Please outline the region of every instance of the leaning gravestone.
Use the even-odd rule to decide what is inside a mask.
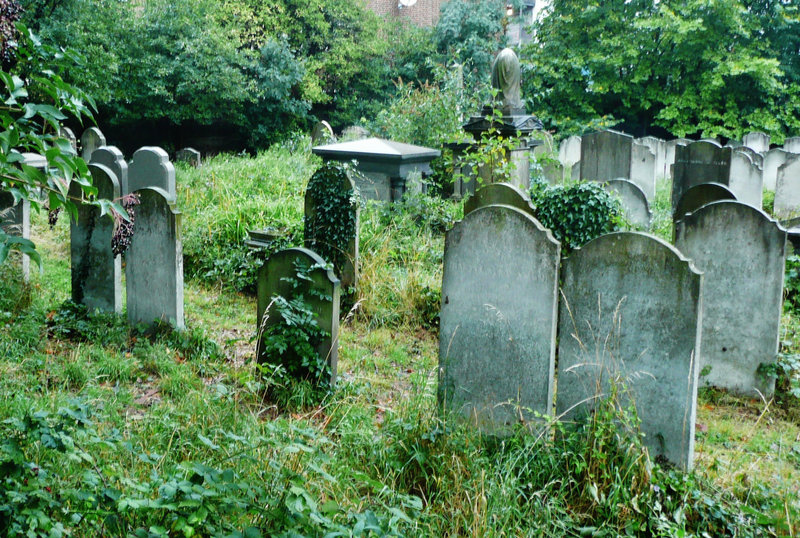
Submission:
[[[102,132],[96,127],[90,127],[84,131],[80,139],[81,145],[81,156],[85,161],[89,161],[92,153],[98,148],[106,145],[106,139]]]
[[[728,147],[723,148],[717,142],[704,140],[683,146],[678,145],[675,149],[675,162],[673,166],[673,184],[671,200],[673,211],[682,196],[690,187],[704,183],[716,183],[728,186],[729,182],[731,169],[732,149]]]
[[[128,173],[128,184],[129,192],[133,192],[146,187],[156,187],[167,193],[168,199],[173,203],[176,199],[176,187],[174,167],[170,161],[167,153],[159,147],[142,147],[133,154]]]
[[[502,433],[515,424],[534,420],[536,413],[550,414],[552,406],[557,314],[557,288],[559,269],[560,243],[535,219],[521,210],[509,206],[491,205],[474,210],[447,232],[445,244],[439,348],[439,401],[441,405],[485,431]]]
[[[167,322],[180,329],[184,328],[184,316],[183,263],[181,233],[181,213],[175,210],[168,194],[160,188],[146,187],[136,191],[140,202],[135,208],[135,231],[126,255],[126,284],[128,321],[131,325],[152,323],[156,320]]]
[[[788,152],[800,154],[800,137],[791,137],[793,138],[788,138],[784,140],[783,149]]]
[[[779,327],[781,318],[786,232],[774,220],[757,208],[735,201],[718,201],[704,206],[675,223],[675,246],[691,260],[704,273],[702,346],[700,383],[754,396],[759,392],[770,395],[774,387],[774,379],[765,380],[760,373],[760,366],[773,364],[777,360]]]
[[[756,152],[763,154],[769,150],[770,142],[770,136],[762,132],[751,132],[743,137],[742,142],[743,146],[751,149]]]
[[[176,154],[176,162],[184,162],[195,168],[200,167],[201,163],[201,153],[197,150],[191,147],[187,147],[177,151]]]
[[[506,205],[517,208],[535,218],[535,210],[529,197],[520,189],[514,185],[506,183],[493,183],[484,186],[477,190],[475,194],[469,197],[464,204],[464,216],[479,208],[491,205]]]
[[[741,152],[737,149],[732,153],[730,177],[728,182],[728,186],[735,195],[738,201],[749,204],[761,210],[763,199],[763,172],[761,168],[754,163],[749,155]]]
[[[774,205],[774,211],[776,216],[780,218],[787,218],[800,213],[800,155],[794,155],[778,168]]]
[[[302,360],[293,349],[288,349],[279,356],[273,356],[265,352],[264,337],[274,326],[285,323],[276,304],[279,296],[289,302],[302,296],[307,307],[313,314],[318,327],[325,333],[319,341],[311,342],[321,364],[325,364],[328,371],[326,377],[315,380],[322,384],[334,385],[337,371],[340,291],[339,281],[332,271],[325,269],[326,262],[314,252],[304,248],[293,248],[274,253],[259,270],[257,285],[257,332],[258,336],[257,357],[258,363],[281,364],[291,373],[304,377],[314,374],[301,364]],[[297,272],[303,273],[306,278],[298,279]]]
[[[116,146],[103,146],[93,151],[90,157],[89,163],[100,164],[110,169],[116,176],[120,184],[121,194],[126,194],[128,191],[128,165],[122,152]]]
[[[606,189],[617,194],[620,198],[625,215],[630,222],[644,229],[649,229],[652,216],[646,196],[640,187],[632,181],[621,178],[608,181],[604,185]]]
[[[631,154],[634,137],[617,131],[605,130],[584,135],[581,142],[580,179],[584,180],[605,181],[621,177],[626,178],[631,178]]]
[[[638,142],[632,142],[631,151],[630,180],[634,183],[639,186],[646,196],[649,201],[655,199],[655,193],[657,173],[657,155],[651,150],[649,146]]]
[[[779,167],[786,163],[788,159],[794,155],[780,148],[774,148],[765,154],[763,168],[763,185],[765,189],[775,191],[777,183],[777,175]]]
[[[344,288],[356,286],[358,278],[359,224],[359,197],[354,183],[347,172],[341,165],[329,161],[316,171],[309,181],[305,194],[304,213],[304,245],[331,263]]]
[[[736,201],[736,197],[732,191],[724,185],[716,183],[704,183],[693,187],[683,194],[673,214],[673,220],[677,221],[683,218],[687,213],[691,213],[703,206],[712,202],[724,200],[731,200]]]
[[[0,225],[5,233],[25,239],[30,239],[30,202],[26,199],[22,199],[15,203],[13,195],[7,191],[0,191]],[[28,256],[22,255],[21,266],[23,282],[29,281],[30,275],[30,260]]]
[[[619,389],[619,407],[635,406],[645,441],[652,455],[663,457],[686,471],[692,467],[702,312],[701,288],[702,276],[674,247],[656,237],[640,233],[622,232],[602,236],[577,249],[563,262],[559,330],[557,414],[567,420],[587,414],[597,403]]]
[[[84,305],[91,310],[96,309],[104,312],[121,313],[122,308],[121,287],[121,259],[112,253],[111,240],[114,229],[114,221],[109,215],[100,216],[100,207],[83,203],[77,203],[77,220],[71,220],[71,277],[73,302]],[[89,164],[98,199],[115,200],[120,198],[120,187],[116,176],[108,167],[98,164]],[[82,190],[74,183],[70,188],[70,195],[75,199],[81,198]]]

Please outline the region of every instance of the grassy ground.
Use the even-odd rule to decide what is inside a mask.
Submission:
[[[689,475],[651,465],[636,437],[613,428],[627,415],[610,401],[605,413],[579,431],[537,437],[521,434],[502,440],[481,437],[438,415],[435,402],[438,339],[430,312],[437,308],[444,229],[459,216],[459,208],[420,198],[397,210],[368,205],[361,213],[362,287],[354,298],[354,315],[341,327],[338,389],[318,404],[264,400],[264,387],[284,381],[257,375],[253,365],[256,300],[217,277],[240,262],[231,257],[218,272],[187,279],[185,290],[186,333],[132,331],[115,316],[88,317],[61,304],[69,297],[68,226],[64,218],[50,231],[44,215],[34,215],[33,235],[45,261],[44,274],[34,273],[30,288],[20,287],[11,264],[0,268],[0,530],[34,536],[350,536],[586,536],[793,535],[799,531],[800,429],[793,399],[750,401],[707,390],[700,395],[696,472]],[[192,252],[200,252],[205,239],[227,229],[223,244],[244,235],[233,223],[244,206],[265,208],[246,225],[268,225],[296,231],[301,210],[299,195],[315,164],[299,149],[278,148],[254,160],[221,157],[200,170],[178,169],[178,185],[183,191],[184,224]],[[785,316],[785,352],[796,352],[796,319]],[[668,235],[667,223],[657,211],[660,235]]]

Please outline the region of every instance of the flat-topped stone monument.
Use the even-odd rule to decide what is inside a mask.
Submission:
[[[0,225],[5,233],[12,236],[20,237],[24,239],[30,239],[30,203],[27,199],[22,199],[15,203],[14,197],[9,191],[0,191]],[[30,277],[30,260],[28,256],[23,254],[21,257],[21,268],[23,281],[28,282]]]
[[[692,468],[702,318],[701,275],[674,247],[656,237],[641,233],[621,232],[601,236],[575,250],[563,261],[559,332],[557,414],[567,420],[586,415],[600,399],[608,397],[618,385],[621,408],[631,403],[635,406],[651,456],[661,456],[685,470]]]

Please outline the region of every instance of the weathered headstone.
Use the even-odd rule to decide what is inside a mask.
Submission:
[[[116,176],[120,185],[121,194],[128,193],[128,165],[122,152],[116,146],[102,146],[91,153],[89,162],[103,165],[110,169]]]
[[[655,196],[655,189],[657,174],[656,170],[657,158],[656,154],[651,150],[649,146],[634,141],[631,148],[630,180],[634,183],[639,186],[644,193],[648,200],[653,200]]]
[[[770,136],[762,132],[751,132],[743,137],[742,142],[743,146],[750,148],[755,151],[762,154],[768,151],[770,146]]]
[[[77,156],[78,144],[76,136],[70,128],[65,126],[61,126],[59,130],[59,136],[69,141],[70,145]]]
[[[176,162],[183,162],[187,163],[191,166],[196,168],[200,167],[201,163],[201,153],[197,150],[191,147],[187,147],[177,151],[176,154]]]
[[[675,148],[678,146],[685,146],[692,142],[690,139],[673,139],[665,142],[665,177],[672,179],[672,168],[675,162]]]
[[[345,169],[340,165],[329,162],[315,172],[310,180],[305,194],[304,209],[304,247],[317,253],[324,259],[331,263],[344,288],[356,286],[358,278],[359,224],[359,202],[355,184]]]
[[[78,202],[77,207],[78,221],[71,220],[71,267],[72,301],[104,312],[121,313],[122,308],[121,287],[121,258],[112,253],[111,240],[114,229],[114,220],[107,215],[100,217],[100,207]],[[117,177],[107,166],[90,163],[89,167],[97,193],[97,199],[115,200],[120,197],[120,189]],[[74,184],[70,187],[70,195],[75,198],[80,198],[82,194],[80,187]]]
[[[697,268],[704,273],[702,349],[700,383],[728,389],[738,393],[755,396],[757,391],[770,396],[774,387],[774,379],[766,379],[761,375],[760,366],[774,364],[777,358],[779,326],[781,319],[786,233],[774,220],[757,208],[735,201],[721,201],[708,204],[678,221],[675,227],[675,247],[691,259]]]
[[[330,374],[330,378],[315,380],[321,383],[335,384],[337,370],[338,348],[340,285],[333,272],[324,268],[326,262],[315,253],[305,248],[293,248],[274,253],[259,270],[257,285],[257,332],[258,336],[257,357],[258,363],[283,364],[293,371],[303,370],[300,360],[292,349],[288,349],[279,357],[269,356],[265,353],[263,344],[264,332],[274,325],[285,323],[275,304],[275,297],[281,297],[289,301],[302,296],[309,310],[314,314],[317,325],[326,335],[318,341],[312,343],[320,360],[326,364]],[[297,276],[298,270],[307,274],[307,279],[299,280]],[[295,287],[296,282],[300,282],[300,287]]]
[[[631,232],[621,232],[602,236],[573,251],[563,262],[559,330],[557,414],[567,420],[584,415],[599,401],[610,396],[616,383],[621,408],[634,403],[651,456],[662,456],[687,471],[692,466],[701,334],[702,304],[701,293],[702,275],[671,245],[653,236]]]
[[[323,120],[314,125],[311,136],[312,145],[328,144],[336,141],[336,137],[330,124],[327,121]]]
[[[581,137],[573,135],[563,140],[562,141],[559,147],[559,160],[567,170],[571,170],[572,166],[579,162],[581,157]]]
[[[474,210],[447,232],[445,245],[439,349],[439,400],[442,405],[485,431],[502,432],[512,425],[533,420],[535,413],[549,414],[552,410],[560,243],[536,220],[524,212],[510,206],[492,205]]]
[[[155,187],[164,191],[171,202],[176,201],[176,187],[174,166],[169,160],[168,155],[164,150],[158,147],[142,147],[134,153],[128,172],[128,184],[129,192],[134,192],[146,187]]]
[[[607,130],[585,134],[581,140],[580,177],[583,180],[605,181],[621,177],[626,178],[631,178],[631,156],[633,141],[633,137],[620,132]]]
[[[675,162],[673,168],[673,184],[671,200],[673,208],[677,207],[680,197],[691,187],[704,183],[717,183],[728,186],[730,177],[732,154],[732,148],[722,148],[718,143],[710,141],[700,141],[691,143],[685,146],[677,145],[675,149]]]
[[[605,188],[610,191],[616,193],[620,198],[624,212],[629,221],[645,230],[649,229],[652,216],[646,195],[638,185],[627,179],[620,178],[609,181],[605,183]]]
[[[728,186],[735,195],[738,201],[749,204],[759,209],[762,209],[763,193],[763,180],[762,169],[752,162],[750,155],[735,150],[732,155],[731,162],[731,168]]]
[[[464,204],[464,216],[479,208],[491,205],[505,205],[517,208],[535,218],[535,211],[530,199],[522,190],[512,184],[504,183],[492,183],[484,186],[477,190],[475,194],[467,199]]]
[[[749,156],[753,164],[763,169],[764,161],[764,154],[758,152],[746,146],[743,146],[734,148],[734,153],[743,153]]]
[[[716,183],[705,183],[692,187],[683,194],[673,214],[673,220],[680,220],[688,213],[692,213],[701,207],[712,202],[724,200],[731,200],[736,201],[736,197],[732,191],[724,185]]]
[[[7,191],[0,191],[0,225],[7,234],[25,239],[30,239],[30,203],[26,198],[15,203],[13,195]],[[26,283],[30,277],[30,260],[28,256],[22,254],[21,264],[22,278]]]
[[[141,323],[150,324],[157,320],[168,322],[178,328],[184,328],[184,291],[182,242],[181,237],[181,213],[175,210],[168,194],[158,187],[146,187],[136,191],[141,201],[135,207],[135,231],[126,255],[126,288],[128,321],[132,326]]]
[[[779,218],[786,218],[797,215],[800,211],[800,155],[792,155],[783,165],[778,168],[774,206],[774,213]]]
[[[763,172],[763,184],[764,188],[772,191],[776,191],[778,168],[784,164],[793,154],[790,153],[780,148],[774,148],[766,153],[764,157]]]
[[[636,139],[633,141],[645,145],[654,153],[656,162],[655,166],[656,170],[655,177],[656,181],[665,178],[666,162],[666,141],[656,137],[649,136]]]
[[[800,154],[800,137],[793,137],[791,138],[787,138],[784,140],[783,149],[788,152]]]
[[[100,147],[106,145],[106,139],[102,132],[96,127],[90,127],[83,132],[80,139],[81,147],[81,157],[88,162],[93,152]]]

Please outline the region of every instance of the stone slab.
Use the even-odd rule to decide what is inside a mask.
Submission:
[[[580,177],[583,180],[605,181],[622,177],[631,178],[631,154],[634,137],[617,131],[605,130],[584,135],[581,142]]]
[[[774,212],[777,218],[788,218],[800,215],[800,155],[793,155],[782,165],[778,169],[776,181],[776,186],[774,206]]]
[[[800,154],[800,137],[793,137],[784,139],[783,149],[788,152],[793,153]]]
[[[763,201],[763,178],[762,169],[756,165],[748,154],[735,150],[732,155],[730,177],[728,182],[728,186],[735,195],[738,201],[749,204],[761,210]]]
[[[681,196],[691,187],[704,183],[716,183],[728,186],[731,173],[732,148],[724,148],[714,141],[703,140],[682,146],[678,144],[675,149],[675,162],[673,166],[673,184],[671,200],[672,207],[676,208]]]
[[[562,141],[559,146],[559,161],[563,164],[565,168],[570,169],[576,163],[580,162],[581,154],[581,137],[573,135],[563,140]]]
[[[642,189],[649,202],[655,198],[655,193],[657,173],[657,156],[648,145],[642,144],[634,141],[631,147],[631,157],[630,174],[629,179]]]

